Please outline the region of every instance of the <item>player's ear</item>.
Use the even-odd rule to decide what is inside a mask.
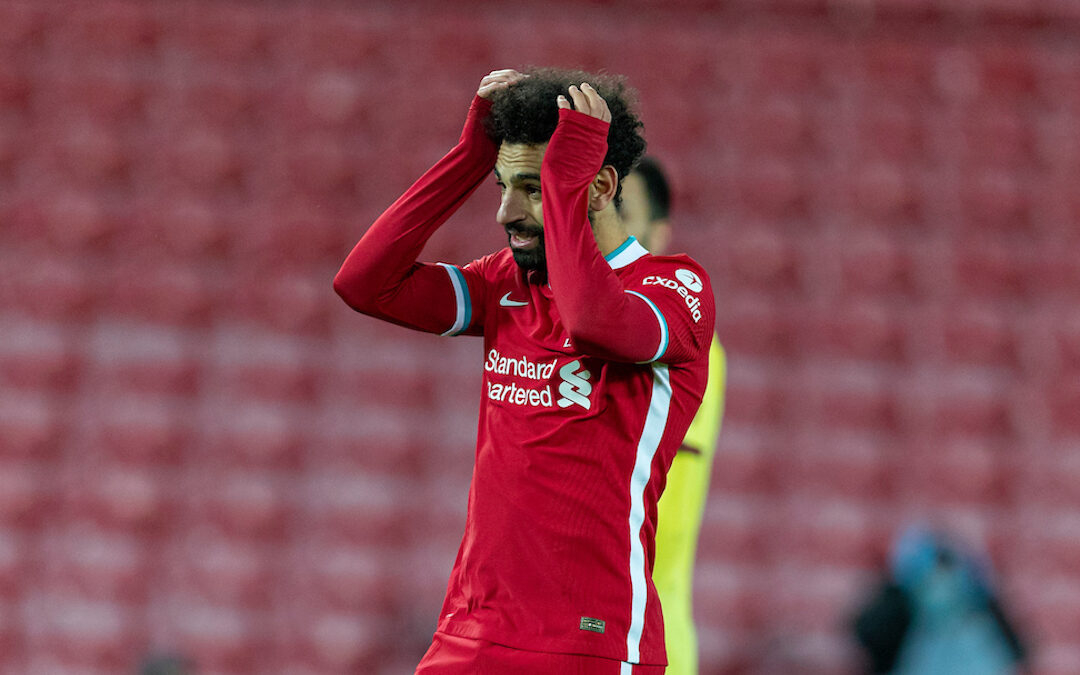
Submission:
[[[604,165],[597,174],[590,186],[589,193],[589,210],[594,211],[601,211],[614,199],[618,186],[619,178],[615,169],[610,165]]]

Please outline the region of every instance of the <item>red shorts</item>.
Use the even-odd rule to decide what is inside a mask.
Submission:
[[[432,644],[415,671],[415,675],[480,675],[512,673],[516,675],[647,675],[663,675],[666,666],[633,665],[615,660],[592,656],[546,653],[514,649],[483,640],[467,638],[436,632]]]

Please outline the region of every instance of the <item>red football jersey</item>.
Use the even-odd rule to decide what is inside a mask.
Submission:
[[[491,171],[496,151],[479,126],[488,103],[476,99],[460,144],[380,217],[350,255],[334,283],[340,295],[360,311],[413,328],[450,335],[484,336],[483,383],[476,454],[465,533],[449,582],[439,631],[529,650],[594,655],[632,663],[665,664],[662,612],[651,578],[657,504],[669,466],[698,407],[705,388],[714,317],[711,287],[703,269],[687,256],[652,257],[633,237],[606,257],[601,255],[589,228],[582,195],[606,151],[604,122],[566,110],[545,154],[541,178],[550,284],[519,269],[508,248],[462,267],[414,262],[426,239]]]

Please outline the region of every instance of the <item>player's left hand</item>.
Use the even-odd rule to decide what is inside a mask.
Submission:
[[[604,121],[610,123],[611,119],[611,114],[606,102],[589,83],[582,83],[579,87],[575,85],[570,86],[568,92],[573,104],[573,106],[564,94],[557,97],[557,104],[560,109],[573,109]]]

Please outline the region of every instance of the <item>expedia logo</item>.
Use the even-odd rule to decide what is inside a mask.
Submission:
[[[699,293],[703,290],[703,284],[699,276],[689,269],[681,268],[674,273],[676,277],[690,292]]]
[[[559,369],[559,374],[563,381],[559,384],[558,391],[561,397],[557,402],[562,409],[575,404],[579,405],[588,410],[591,403],[588,397],[592,391],[592,386],[589,380],[591,373],[582,367],[580,361],[575,360],[568,363]]]
[[[643,286],[657,285],[674,291],[682,297],[695,323],[700,322],[702,315],[700,309],[700,299],[691,293],[698,293],[703,290],[704,284],[698,275],[692,271],[684,268],[676,269],[675,276],[679,281],[655,275],[645,277],[642,281]]]

